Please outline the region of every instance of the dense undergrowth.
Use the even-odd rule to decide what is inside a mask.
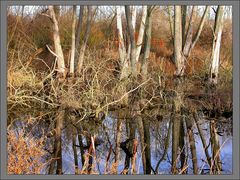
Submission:
[[[140,113],[146,113],[153,122],[168,116],[172,108],[171,103],[179,97],[179,104],[192,112],[201,111],[211,118],[226,116],[228,119],[232,111],[232,51],[231,22],[227,21],[224,28],[221,51],[221,62],[218,85],[213,87],[208,83],[211,49],[211,27],[214,22],[208,22],[188,62],[186,75],[179,80],[173,74],[175,67],[171,59],[172,51],[172,42],[169,34],[159,33],[159,26],[163,32],[169,32],[169,28],[166,23],[167,19],[162,12],[157,11],[154,16],[160,15],[159,25],[154,25],[152,32],[154,38],[163,41],[164,43],[152,45],[148,66],[148,76],[143,80],[140,73],[135,80],[130,77],[119,80],[119,67],[118,52],[115,41],[116,37],[115,31],[108,33],[108,28],[114,30],[117,21],[101,20],[93,24],[84,63],[84,67],[80,77],[67,77],[63,82],[59,82],[54,76],[52,69],[54,62],[54,57],[47,51],[45,45],[53,45],[49,23],[45,16],[37,15],[22,18],[9,14],[8,19],[8,95],[7,99],[8,113],[8,126],[18,118],[25,119],[29,116],[39,120],[44,120],[54,128],[54,115],[60,106],[65,108],[69,120],[73,116],[83,120],[91,118],[101,122],[110,112],[122,109],[130,110],[128,95],[134,91],[139,90],[138,94],[140,101]],[[18,174],[39,174],[44,164],[37,158],[27,159],[23,157],[39,157],[49,153],[45,151],[42,138],[35,141],[24,136],[22,131],[16,138],[13,131],[8,131],[9,162],[9,173]],[[70,13],[62,14],[60,26],[62,43],[66,64],[68,64],[71,39],[71,27],[69,19]],[[131,87],[135,83],[135,90]],[[41,48],[41,53],[36,53]],[[24,169],[29,167],[31,171]]]

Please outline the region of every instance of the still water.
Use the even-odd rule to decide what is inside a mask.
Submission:
[[[93,135],[103,140],[101,144],[96,147],[96,159],[93,160],[96,164],[94,170],[99,174],[106,174],[106,161],[109,151],[110,145],[114,151],[116,144],[116,131],[117,121],[116,117],[108,115],[102,122],[96,124],[89,121],[85,122],[86,128],[90,130]],[[165,139],[166,139],[169,127],[169,117],[160,121],[150,121],[150,134],[151,164],[154,170],[160,158],[162,158],[165,148]],[[217,123],[218,132],[222,132],[218,136],[220,144],[220,155],[222,163],[222,174],[232,174],[232,129],[231,120],[220,120]],[[74,165],[74,158],[71,138],[69,138],[69,134],[71,134],[71,128],[64,128],[62,132],[62,152],[63,170],[63,174],[75,174]],[[199,174],[208,174],[209,170],[209,166],[207,162],[202,142],[197,130],[196,125],[194,125],[193,131],[194,133],[198,164]],[[171,174],[171,171],[172,137],[170,136],[169,146],[167,150],[167,154],[165,158],[161,163],[158,170],[158,174]],[[208,151],[211,157],[210,132],[209,121],[203,117],[200,119],[200,125],[203,130],[206,142],[209,146]],[[143,174],[143,169],[140,143],[138,143],[136,161],[137,174]],[[193,174],[191,152],[188,144],[186,146],[188,157],[187,163],[188,167],[187,174]],[[120,157],[118,169],[119,174],[123,171],[126,153],[122,150],[120,150]],[[40,122],[39,124],[35,125],[31,131],[35,137],[40,136],[43,128],[43,127]],[[121,143],[127,139],[126,124],[123,119],[121,135]],[[23,121],[15,121],[15,125],[16,131],[22,128],[24,125]],[[80,149],[77,147],[79,168],[82,170]],[[109,167],[111,167],[115,157],[114,153],[111,153],[109,161]],[[136,136],[139,141],[140,139],[138,131],[136,129]],[[47,174],[47,168],[42,170],[42,174]],[[86,139],[83,137],[83,144],[86,144]],[[76,144],[78,144],[78,138],[76,138]],[[186,141],[187,137],[185,137]]]
[[[105,171],[106,158],[108,155],[110,143],[115,147],[116,141],[116,121],[118,120],[107,116],[103,122],[102,121],[103,126],[99,127],[95,130],[95,135],[103,139],[104,143],[97,147],[96,155],[97,157],[97,165],[96,170],[99,174],[103,174]],[[154,170],[157,164],[157,163],[162,156],[164,151],[164,141],[166,137],[169,126],[169,121],[167,119],[157,123],[153,122],[150,123],[150,128],[151,140],[150,144],[151,148],[151,163]],[[231,127],[227,126],[223,123],[218,125],[218,130],[222,132],[219,136],[220,147],[220,155],[222,163],[222,174],[232,174],[232,138]],[[209,167],[206,161],[206,158],[203,146],[196,127],[195,127],[193,131],[194,133],[199,171],[199,173],[204,174],[209,172]],[[72,146],[71,142],[66,141],[63,146],[68,147],[63,150],[63,172],[67,174],[74,174],[74,162]],[[166,159],[162,161],[159,167],[158,172],[160,174],[171,174],[171,158],[172,148],[171,135],[168,149]],[[209,130],[209,124],[208,120],[201,120],[201,124],[207,144],[209,144],[210,135]],[[143,171],[140,145],[138,145],[137,157],[136,161],[137,167],[137,174],[143,174]],[[124,169],[125,153],[121,150],[120,160],[118,170],[119,173]],[[189,156],[188,161],[188,174],[193,174],[192,165],[191,154],[188,146],[188,152]],[[122,135],[122,141],[127,140],[126,129],[123,122]],[[112,153],[109,161],[114,163],[114,154]],[[79,155],[79,167],[81,167],[81,160],[80,151],[78,151]],[[211,144],[208,148],[208,151],[211,157]],[[137,131],[135,136],[139,139],[139,134]]]

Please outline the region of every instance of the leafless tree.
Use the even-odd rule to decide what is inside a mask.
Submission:
[[[59,29],[57,18],[57,17],[54,10],[54,6],[49,6],[50,18],[52,19],[53,25],[53,39],[54,41],[55,53],[57,57],[57,62],[58,68],[57,70],[60,75],[65,78],[66,72],[64,58],[63,52],[61,44]]]
[[[218,6],[216,14],[215,21],[213,37],[212,51],[211,60],[212,61],[210,71],[210,75],[209,79],[210,83],[217,84],[219,67],[220,61],[220,52],[221,40],[223,25],[224,6]]]
[[[87,20],[86,30],[84,36],[83,42],[80,48],[78,61],[77,66],[77,75],[80,75],[82,69],[84,58],[86,48],[88,39],[90,34],[91,22],[93,18],[92,7],[93,6],[88,6],[87,9],[88,9]]]
[[[71,52],[70,67],[70,75],[74,75],[74,64],[75,56],[75,52],[76,44],[75,46],[76,37],[75,33],[76,29],[75,31],[76,27],[76,5],[73,6],[72,25],[72,39]]]
[[[129,37],[130,35],[131,47],[130,56],[131,72],[134,77],[135,76],[137,75],[136,56],[136,46],[135,39],[134,28],[132,22],[132,18],[130,8],[130,6],[126,5],[125,8],[125,12],[127,23],[127,28]]]

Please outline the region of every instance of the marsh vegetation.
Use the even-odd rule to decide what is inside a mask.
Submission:
[[[8,95],[7,99],[8,117],[7,123],[8,153],[8,174],[15,174],[203,174],[232,174],[232,30],[231,7],[225,6],[186,6],[181,6],[12,6],[8,8],[8,40],[7,44],[8,58]]]

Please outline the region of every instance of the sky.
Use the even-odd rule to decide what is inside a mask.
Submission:
[[[99,15],[103,16],[104,15],[108,16],[112,14],[115,8],[113,7],[115,6],[101,6],[99,7],[101,11],[98,12],[98,16]],[[31,16],[35,14],[36,12],[40,7],[40,6],[26,6],[24,8],[24,15],[28,15]],[[15,13],[19,12],[21,15],[21,6],[11,6],[10,8],[12,12],[16,12]],[[215,14],[213,8],[215,9],[218,7],[213,5],[209,13],[209,16],[211,19],[215,17]],[[205,6],[198,6],[198,10],[201,15],[204,12]],[[225,10],[232,12],[232,7],[230,6],[226,6]],[[225,13],[226,17],[229,16],[231,19],[232,15],[230,12],[229,14]],[[79,10],[80,6],[77,6],[77,11],[79,14]],[[71,6],[63,6],[66,8],[71,8]],[[141,7],[142,6],[138,6],[139,10]],[[43,6],[41,6],[41,7],[45,7]]]

